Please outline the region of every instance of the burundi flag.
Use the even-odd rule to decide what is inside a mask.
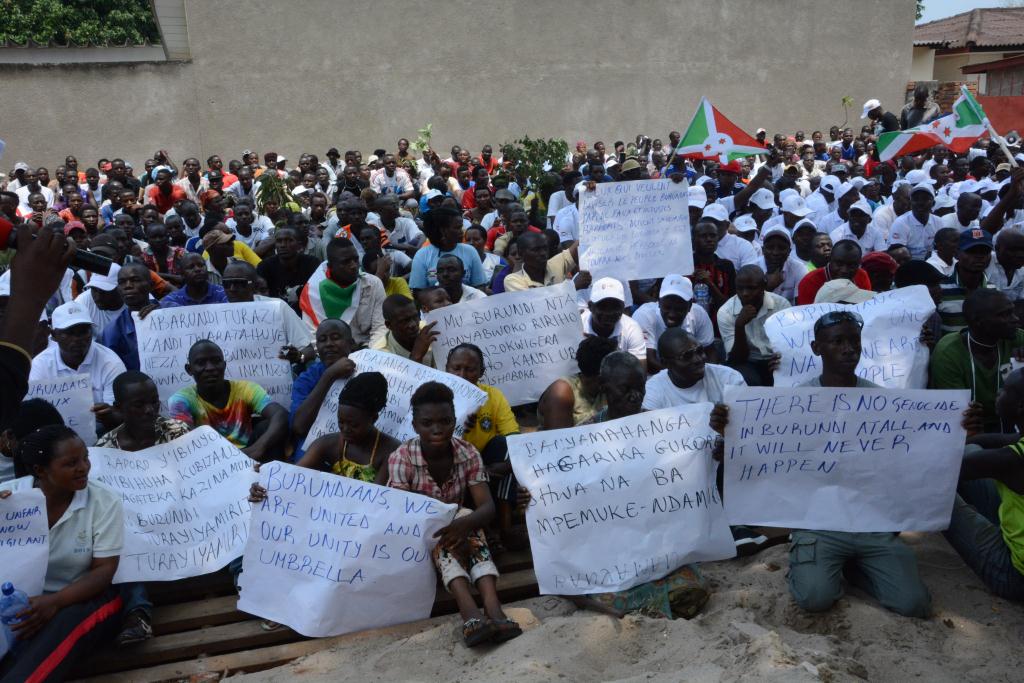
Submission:
[[[961,85],[961,95],[954,104],[952,113],[927,124],[903,131],[884,133],[879,137],[877,145],[880,161],[886,161],[895,157],[910,154],[931,147],[939,145],[945,146],[957,153],[965,153],[975,141],[988,132],[988,121],[980,105],[965,87]]]
[[[765,147],[730,121],[710,104],[706,97],[702,97],[701,101],[693,118],[685,132],[675,152],[677,156],[717,160],[724,164],[741,157],[767,153]]]
[[[350,322],[357,310],[359,298],[359,288],[344,289],[329,278],[328,268],[325,261],[312,275],[302,289],[299,299],[299,306],[304,320],[315,329],[323,320],[331,318]]]

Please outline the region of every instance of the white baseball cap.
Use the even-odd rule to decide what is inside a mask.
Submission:
[[[751,197],[749,201],[759,208],[765,210],[776,208],[775,199],[773,193],[769,190],[765,188],[758,189]]]
[[[29,166],[26,162],[22,161],[15,162],[14,171],[25,171],[29,170]]]
[[[970,193],[977,192],[979,184],[976,180],[972,179],[967,179],[961,182],[960,182],[957,188],[959,194],[966,193]]]
[[[737,231],[745,233],[753,232],[757,230],[757,224],[753,217],[747,213],[736,218],[733,224]]]
[[[659,298],[663,298],[669,296],[677,296],[681,298],[685,301],[693,301],[693,290],[691,281],[686,277],[676,274],[668,274],[662,281],[659,293]]]
[[[911,194],[920,191],[925,191],[934,197],[935,193],[934,189],[931,183],[927,182],[922,182],[913,186],[911,190]]]
[[[985,177],[978,181],[977,182],[977,188],[975,191],[980,194],[999,190],[1000,185],[995,182],[989,177]]]
[[[951,208],[956,206],[956,200],[947,193],[941,193],[936,196],[935,205],[934,203],[933,211],[935,211],[946,208]]]
[[[910,184],[915,185],[926,182],[930,184],[935,184],[936,181],[929,176],[924,170],[918,169],[910,170],[906,175],[906,179]]]
[[[835,199],[840,199],[850,192],[858,189],[856,186],[849,182],[844,182],[839,186],[838,190],[835,195]]]
[[[781,203],[786,198],[790,196],[801,196],[799,192],[795,189],[791,188],[786,188],[780,192],[778,196]]]
[[[848,211],[858,210],[870,217],[872,216],[872,211],[869,203],[863,197],[854,203],[849,207]]]
[[[707,196],[704,187],[700,185],[693,185],[688,188],[688,196],[689,206],[703,209],[707,203]]]
[[[794,227],[792,231],[793,235],[799,229],[805,226],[809,227],[813,229],[818,232],[816,225],[810,220],[805,218],[797,222]]]
[[[112,291],[117,288],[117,279],[120,267],[117,263],[111,265],[108,275],[93,274],[88,282],[85,286],[86,289],[91,288],[95,288],[104,291]]]
[[[862,188],[866,185],[871,184],[871,181],[860,176],[857,176],[850,178],[849,183],[858,189]]]
[[[774,236],[779,236],[785,238],[792,245],[792,240],[790,234],[783,228],[779,227],[775,227],[764,232],[761,237],[762,239],[762,243],[768,238]]]
[[[878,99],[869,99],[864,103],[862,111],[861,119],[864,119],[868,117],[868,113],[874,109],[879,107],[882,105]]]
[[[444,193],[437,189],[432,189],[424,194],[424,199],[428,202],[435,197],[439,197],[444,195]]]
[[[812,213],[811,209],[807,207],[806,203],[803,198],[796,194],[784,198],[782,202],[782,212],[792,214],[800,217],[804,217]]]
[[[874,297],[874,292],[862,289],[848,279],[835,279],[827,282],[820,288],[815,297],[814,303],[846,303],[857,304],[868,300]]]
[[[85,324],[91,325],[92,321],[86,309],[78,303],[71,301],[56,308],[53,312],[51,318],[51,327],[55,330],[64,330],[78,325]]]
[[[606,299],[612,298],[625,303],[624,287],[620,281],[613,278],[606,277],[598,279],[592,286],[590,294],[590,303],[598,303]]]
[[[702,213],[702,218],[709,218],[716,221],[723,222],[729,221],[727,209],[722,205],[717,203],[711,203],[705,207]]]
[[[835,195],[841,185],[841,181],[834,175],[825,175],[821,180],[819,184],[819,188],[824,188]]]

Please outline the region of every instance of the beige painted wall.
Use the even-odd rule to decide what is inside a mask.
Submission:
[[[122,156],[138,165],[158,147],[166,147],[178,162],[186,155],[238,157],[243,148],[280,151],[294,160],[301,151],[323,152],[329,147],[385,148],[432,121],[439,151],[459,142],[477,151],[484,142],[496,144],[523,134],[593,140],[631,139],[638,131],[666,139],[669,129],[685,128],[702,93],[744,129],[824,129],[843,122],[842,96],[854,98],[853,124],[863,101],[874,96],[898,111],[911,68],[913,4],[888,0],[468,0],[305,0],[301,2],[188,0],[187,11],[193,62],[114,66],[5,67],[0,70],[0,134],[9,146],[0,167],[10,168],[17,159],[54,167],[70,152],[89,165],[101,156]]]
[[[927,81],[934,80],[934,73],[935,51],[933,48],[913,46],[912,62],[909,81]]]

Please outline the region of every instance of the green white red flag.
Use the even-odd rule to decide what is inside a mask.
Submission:
[[[715,160],[723,164],[741,157],[767,153],[765,147],[754,138],[743,131],[713,107],[706,97],[702,97],[699,105],[675,152],[677,156]]]
[[[903,131],[886,133],[879,136],[878,144],[879,160],[884,161],[939,145],[945,146],[957,153],[965,153],[973,143],[988,132],[989,123],[981,106],[965,87],[961,85],[961,94],[953,106],[952,113],[927,124]]]

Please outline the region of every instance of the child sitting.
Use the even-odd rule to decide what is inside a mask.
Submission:
[[[390,456],[388,464],[389,486],[423,495],[460,506],[453,522],[435,534],[440,539],[432,555],[444,586],[454,596],[463,620],[463,636],[467,647],[473,647],[487,642],[500,643],[522,635],[521,627],[503,613],[496,589],[497,570],[493,562],[482,529],[493,519],[495,508],[488,484],[488,478],[479,453],[470,443],[453,437],[456,424],[453,393],[447,386],[436,382],[427,382],[419,387],[412,396],[413,427],[418,436],[403,444]],[[483,600],[484,610],[480,610],[470,592],[470,579],[474,582]],[[465,508],[467,491],[472,500],[475,512]]]

